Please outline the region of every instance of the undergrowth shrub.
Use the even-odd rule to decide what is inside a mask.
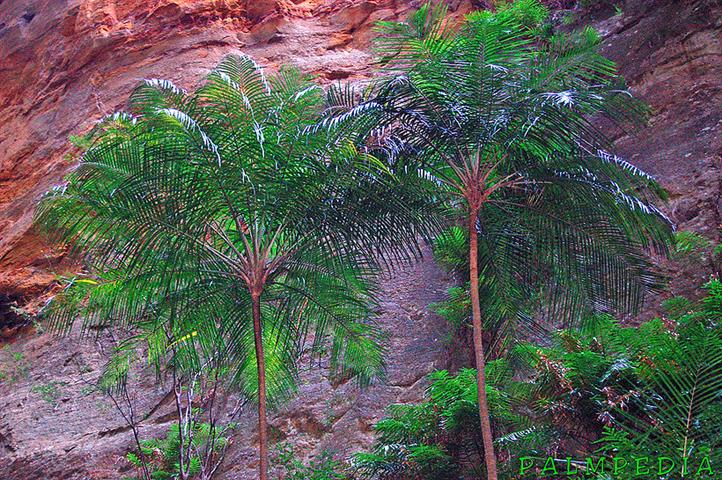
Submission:
[[[375,427],[378,439],[372,451],[355,455],[352,463],[363,478],[396,479],[437,479],[480,478],[483,454],[477,402],[476,373],[475,369],[462,369],[456,375],[444,370],[432,373],[429,377],[430,384],[425,401],[415,405],[399,404],[390,406],[384,419],[377,423]],[[523,424],[523,419],[513,411],[510,392],[514,390],[511,368],[504,360],[496,360],[487,365],[488,394],[494,425],[510,429]]]
[[[334,458],[333,454],[327,451],[322,452],[319,456],[311,458],[307,465],[297,457],[292,446],[287,443],[282,443],[277,446],[272,461],[282,470],[277,480],[347,480],[352,478],[347,465],[340,461]]]
[[[714,280],[705,285],[707,296],[695,305],[687,304],[685,308],[676,308],[667,319],[667,329],[657,335],[637,340],[646,344],[645,356],[638,369],[641,382],[637,389],[636,408],[616,409],[615,422],[606,429],[600,442],[600,451],[610,455],[634,457],[668,458],[668,464],[674,463],[678,467],[656,477],[660,479],[678,478],[683,465],[692,478],[715,478],[712,467],[722,462],[722,434],[719,427],[722,422],[722,313],[722,282]],[[673,306],[680,307],[681,303],[678,299]]]
[[[622,325],[608,314],[591,317],[577,330],[561,329],[545,345],[529,342],[519,343],[502,358],[488,363],[486,371],[491,414],[503,477],[518,478],[519,457],[564,459],[582,452],[608,456],[666,456],[681,464],[694,455],[707,455],[713,465],[722,461],[722,436],[719,429],[722,418],[722,283],[717,279],[704,285],[708,295],[696,303],[677,296],[663,303],[665,315],[635,327]],[[429,375],[430,383],[424,401],[416,405],[399,404],[390,406],[385,417],[375,427],[378,439],[371,451],[355,455],[352,462],[363,479],[395,480],[481,478],[483,454],[478,423],[475,369],[462,369],[456,375],[442,370]],[[676,471],[658,478],[667,479],[680,472]],[[523,478],[536,478],[538,470]]]
[[[175,423],[170,426],[164,438],[145,440],[140,442],[141,452],[135,450],[127,453],[126,458],[138,471],[138,477],[127,477],[127,480],[143,480],[143,460],[147,461],[147,469],[152,480],[173,480],[181,478],[197,479],[203,470],[202,463],[224,452],[229,443],[229,432],[237,426],[233,423],[214,427],[208,423],[192,422],[192,432],[181,434],[179,425]],[[186,476],[182,476],[179,462],[181,446],[181,441],[188,441],[189,437],[192,445],[189,464],[185,468]],[[212,474],[203,478],[212,478]]]
[[[675,233],[674,238],[674,246],[672,251],[673,257],[677,260],[681,260],[697,262],[703,261],[708,254],[713,245],[711,241],[703,236],[694,232],[688,231],[680,231]]]

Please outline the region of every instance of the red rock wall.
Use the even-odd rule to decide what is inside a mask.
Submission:
[[[97,118],[121,108],[131,89],[143,78],[167,78],[186,88],[194,85],[224,55],[235,50],[247,53],[269,69],[292,63],[326,81],[359,77],[368,72],[371,26],[376,20],[402,18],[414,2],[399,0],[307,0],[294,3],[286,0],[7,0],[0,2],[0,150],[0,292],[29,298],[42,292],[52,279],[47,266],[60,253],[49,251],[30,231],[33,208],[39,197],[73,166],[63,159],[68,150],[67,136],[87,130]]]

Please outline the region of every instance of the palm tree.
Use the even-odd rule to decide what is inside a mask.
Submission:
[[[527,25],[528,13],[544,8],[537,2],[523,2],[496,12],[473,12],[456,24],[447,17],[445,8],[426,5],[412,15],[408,23],[380,22],[377,49],[386,74],[364,93],[360,102],[336,113],[336,120],[356,130],[360,125],[372,131],[373,148],[384,150],[398,170],[417,171],[435,186],[435,196],[456,210],[464,227],[468,251],[475,363],[477,367],[479,409],[488,479],[497,479],[491,422],[486,395],[484,333],[510,333],[513,317],[522,315],[531,301],[542,303],[548,319],[572,321],[590,312],[616,310],[635,312],[647,292],[659,283],[645,256],[649,249],[665,253],[671,231],[668,220],[649,202],[664,194],[651,177],[608,151],[611,143],[604,131],[613,126],[643,118],[646,108],[631,96],[616,73],[614,64],[597,53],[598,37],[591,29],[575,34],[539,39]],[[480,296],[484,296],[484,318]]]
[[[49,193],[38,210],[37,222],[55,242],[67,244],[87,260],[88,270],[74,279],[46,310],[51,326],[67,330],[78,313],[83,315],[85,328],[115,325],[141,327],[153,362],[193,370],[203,369],[204,359],[223,357],[236,368],[236,383],[244,393],[258,400],[260,458],[259,479],[268,478],[267,406],[288,396],[294,388],[294,365],[309,338],[313,354],[330,351],[330,364],[335,373],[367,383],[383,369],[381,331],[372,323],[373,277],[377,258],[413,254],[412,239],[432,225],[422,213],[425,202],[375,157],[360,151],[332,125],[318,124],[326,106],[324,92],[296,70],[286,69],[268,79],[250,58],[232,55],[224,59],[209,75],[205,84],[191,95],[166,80],[146,80],[131,94],[130,113],[117,113],[103,120],[90,135],[94,141],[65,185]]]

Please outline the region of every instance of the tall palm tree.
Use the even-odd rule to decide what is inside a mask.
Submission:
[[[55,241],[68,244],[88,260],[86,275],[74,279],[46,310],[54,327],[66,330],[80,311],[87,327],[113,324],[142,326],[151,358],[186,368],[202,368],[203,359],[225,355],[237,369],[236,380],[243,391],[258,400],[260,458],[259,479],[268,478],[267,406],[293,392],[294,365],[308,338],[316,355],[328,348],[332,368],[340,375],[357,377],[363,384],[379,373],[383,365],[380,332],[371,320],[372,277],[377,258],[413,254],[413,239],[432,225],[422,213],[424,201],[374,156],[360,151],[333,125],[318,124],[326,106],[325,93],[297,71],[288,68],[268,79],[250,58],[233,55],[224,59],[209,75],[204,85],[191,94],[164,80],[146,80],[131,94],[130,113],[117,113],[100,122],[91,136],[93,143],[65,185],[49,193],[38,210],[37,222]]]
[[[510,319],[525,312],[519,307],[533,300],[543,300],[548,318],[572,320],[590,312],[611,310],[636,311],[646,292],[659,284],[645,256],[650,249],[665,253],[670,233],[669,221],[649,202],[664,194],[651,177],[615,155],[607,153],[611,143],[605,131],[612,126],[644,118],[645,106],[632,98],[617,75],[614,64],[597,53],[598,37],[592,30],[540,39],[530,30],[525,13],[542,8],[538,2],[522,2],[517,6],[493,12],[473,12],[457,23],[450,19],[443,7],[424,6],[406,23],[380,22],[377,49],[386,74],[364,93],[360,102],[338,110],[334,118],[352,129],[370,129],[374,148],[386,151],[398,170],[417,171],[435,186],[436,196],[457,210],[468,240],[469,270],[475,361],[477,366],[479,409],[488,479],[497,479],[491,420],[486,397],[484,333],[510,329]]]

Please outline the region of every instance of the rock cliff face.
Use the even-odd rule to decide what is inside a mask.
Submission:
[[[0,108],[4,116],[0,131],[0,294],[27,300],[38,294],[52,281],[47,266],[63,252],[49,251],[30,231],[32,213],[38,197],[73,167],[66,159],[68,135],[84,132],[97,118],[121,108],[130,91],[143,78],[167,78],[184,87],[192,87],[228,52],[241,51],[254,57],[259,63],[271,69],[283,64],[294,64],[326,81],[363,76],[368,70],[371,27],[376,20],[400,18],[412,7],[411,2],[396,0],[361,1],[357,0],[309,0],[295,3],[284,0],[6,0],[0,3]]]
[[[368,51],[374,20],[401,18],[420,2],[411,0],[0,0],[0,329],[0,369],[6,376],[0,379],[0,479],[115,479],[131,437],[108,402],[85,389],[103,361],[93,342],[82,346],[72,339],[59,340],[30,331],[16,333],[12,325],[22,320],[22,313],[10,307],[37,304],[48,294],[54,272],[62,267],[63,252],[48,249],[29,229],[36,199],[73,166],[66,158],[68,135],[83,132],[98,118],[121,107],[133,86],[142,78],[166,78],[191,89],[225,53],[242,50],[270,69],[289,62],[317,75],[322,82],[366,76],[371,58]],[[633,90],[655,109],[650,125],[641,131],[619,135],[618,150],[635,164],[656,175],[672,195],[667,210],[682,229],[692,229],[719,241],[722,207],[722,163],[721,106],[722,51],[720,31],[722,8],[717,0],[598,0],[589,9],[575,14],[580,21],[593,23],[605,36],[605,53],[618,62]],[[343,454],[371,443],[370,427],[389,402],[417,400],[423,388],[423,376],[432,369],[446,367],[443,321],[427,312],[428,303],[440,299],[449,282],[429,260],[396,273],[385,282],[381,316],[392,340],[388,382],[360,393],[350,385],[333,386],[317,370],[306,373],[300,397],[271,421],[279,436],[291,438],[303,455],[331,446]],[[228,458],[225,478],[255,478],[252,412]],[[145,434],[160,432],[169,420],[163,393],[150,386],[139,397],[140,409],[149,414]],[[696,266],[673,283],[674,293],[683,293],[709,273],[706,266]],[[455,0],[448,2],[457,15],[483,3]],[[623,14],[616,13],[612,3],[618,4]]]
[[[615,16],[613,7],[604,7],[604,2],[597,2],[602,6],[582,16],[583,21],[589,19],[605,37],[603,52],[616,62],[634,93],[649,103],[653,110],[649,125],[642,130],[621,135],[617,142],[617,152],[658,179],[671,195],[665,209],[679,229],[699,232],[719,244],[722,231],[722,84],[722,3],[714,0],[673,0],[661,1],[629,0],[618,4],[624,13]],[[720,270],[711,260],[708,264],[676,265],[668,269],[670,277],[670,295],[689,294],[708,279],[711,272]]]

